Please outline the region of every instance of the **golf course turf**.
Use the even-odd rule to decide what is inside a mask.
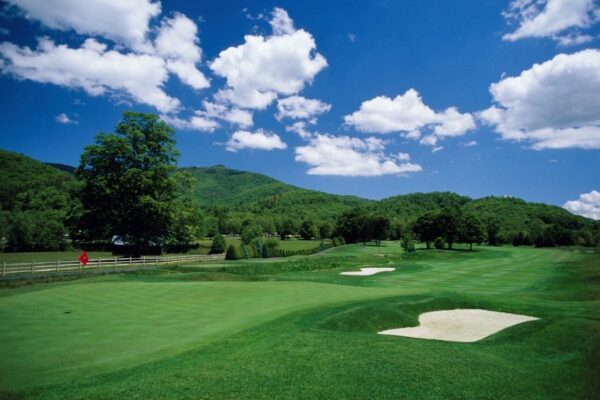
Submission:
[[[382,247],[353,245],[336,248],[312,256],[188,265],[163,270],[109,275],[0,289],[0,398],[51,399],[233,399],[369,399],[465,399],[554,399],[599,398],[600,388],[600,251],[576,248],[544,249],[501,247],[477,247],[475,252],[423,250],[410,254],[403,253],[398,242],[384,242]],[[459,343],[378,335],[381,330],[418,325],[420,313],[461,308],[481,309],[533,316],[539,318],[501,331],[475,343]],[[396,270],[370,276],[344,276],[339,273],[367,267],[392,268]]]

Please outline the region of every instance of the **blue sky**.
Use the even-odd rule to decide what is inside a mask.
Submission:
[[[111,131],[125,109],[161,114],[176,130],[181,166],[224,164],[231,168],[260,172],[292,184],[323,191],[375,198],[420,191],[454,191],[468,196],[507,195],[560,205],[572,199],[571,210],[596,218],[600,204],[600,110],[600,7],[595,0],[435,1],[207,1],[201,2],[140,0],[105,2],[66,0],[11,0],[2,2],[0,38],[0,146],[45,161],[76,165],[83,148],[99,131]]]

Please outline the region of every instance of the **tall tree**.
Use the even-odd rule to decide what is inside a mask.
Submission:
[[[306,219],[304,220],[303,220],[299,229],[299,233],[302,238],[306,240],[309,240],[317,236],[319,232],[316,225],[312,219]]]
[[[461,242],[468,243],[470,246],[471,252],[473,243],[479,244],[484,240],[485,236],[485,228],[483,224],[477,216],[473,214],[465,214],[462,219],[460,225],[458,237]]]
[[[135,112],[125,112],[114,133],[99,133],[95,139],[95,144],[86,146],[75,174],[83,183],[80,194],[82,209],[76,232],[76,238],[85,241],[99,241],[108,242],[116,235],[132,246],[132,252],[139,254],[143,249],[152,244],[163,244],[173,238],[173,224],[188,205],[179,200],[182,187],[186,185],[180,174],[176,170],[176,164],[179,154],[175,148],[174,130],[155,115]]]
[[[452,249],[453,244],[458,237],[460,228],[461,216],[461,212],[459,208],[453,207],[448,207],[443,209],[442,209],[437,217],[435,222],[439,228],[441,233],[445,240],[448,244],[448,249]]]
[[[294,234],[296,231],[296,224],[293,219],[287,217],[282,219],[278,232],[279,235],[281,240],[286,240],[288,236]]]
[[[387,239],[390,231],[391,225],[390,219],[383,215],[372,215],[369,219],[369,223],[371,226],[371,233],[372,239],[376,241],[376,245],[381,245],[381,240]]]
[[[413,225],[413,231],[421,242],[425,242],[428,249],[430,248],[432,242],[438,237],[442,235],[441,229],[437,222],[437,218],[440,213],[436,211],[432,211],[425,214],[421,216],[417,219]]]

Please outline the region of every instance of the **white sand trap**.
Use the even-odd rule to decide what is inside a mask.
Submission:
[[[420,315],[419,320],[420,325],[416,327],[392,329],[382,331],[377,333],[384,335],[390,335],[416,338],[462,342],[475,342],[511,326],[530,321],[537,320],[538,318],[522,315],[477,309],[457,309],[453,310],[428,312]]]
[[[341,272],[340,274],[342,275],[359,276],[365,276],[372,275],[383,272],[390,272],[395,271],[395,268],[384,268],[364,267],[366,268],[361,268],[360,271]]]

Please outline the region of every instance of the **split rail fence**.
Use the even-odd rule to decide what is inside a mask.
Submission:
[[[224,254],[217,254],[213,255],[178,255],[156,256],[145,256],[137,258],[127,257],[118,257],[90,259],[85,267],[77,260],[61,261],[63,260],[51,261],[9,263],[3,262],[1,266],[1,279],[24,277],[53,275],[58,274],[76,274],[117,271],[124,271],[157,268],[161,266],[175,265],[185,263],[202,262],[218,260],[224,260]]]

